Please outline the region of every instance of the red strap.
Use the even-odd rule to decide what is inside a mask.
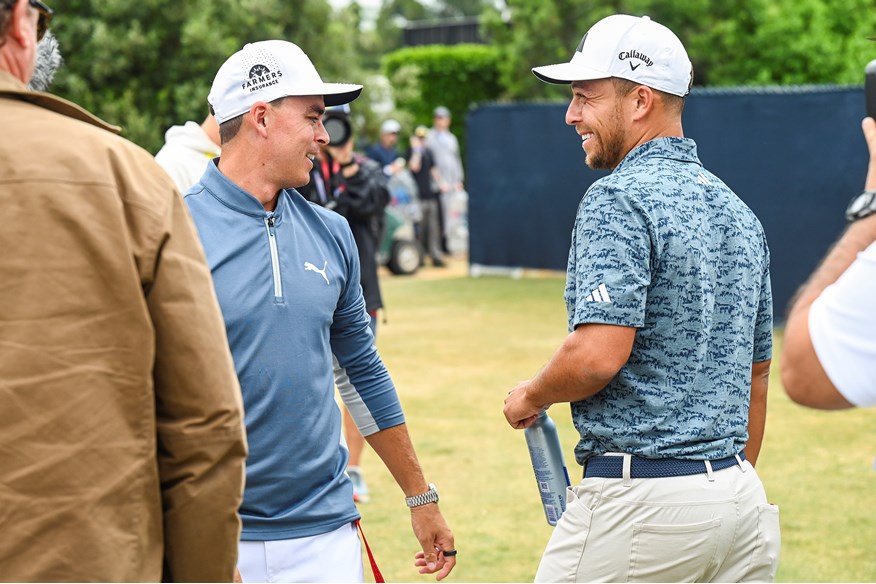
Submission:
[[[360,520],[358,518],[355,522],[366,548],[374,577],[374,580],[376,584],[386,583],[378,567],[375,559],[361,526]]]

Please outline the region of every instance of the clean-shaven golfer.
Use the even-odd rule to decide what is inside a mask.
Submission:
[[[216,75],[208,100],[220,127],[221,156],[208,165],[202,179],[184,195],[205,247],[243,394],[250,453],[246,464],[246,487],[240,512],[243,524],[238,567],[244,582],[362,582],[363,572],[352,483],[344,471],[349,455],[341,440],[341,415],[334,398],[333,356],[348,375],[354,391],[343,397],[357,424],[403,490],[420,549],[414,561],[422,573],[435,573],[440,581],[455,566],[454,538],[439,510],[436,488],[425,481],[406,428],[394,385],[376,351],[360,283],[359,259],[349,225],[341,215],[309,203],[293,188],[307,183],[319,146],[329,141],[321,120],[327,105],[341,105],[357,98],[363,86],[323,82],[307,55],[293,43],[272,40],[249,44],[226,60]]]

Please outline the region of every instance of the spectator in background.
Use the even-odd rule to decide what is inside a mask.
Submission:
[[[166,131],[165,138],[165,143],[155,156],[155,159],[171,177],[182,193],[190,187],[202,176],[210,160],[219,156],[221,151],[218,125],[212,115],[208,114],[201,124],[190,120],[181,126],[173,126]]]
[[[381,124],[378,142],[366,149],[365,154],[367,157],[378,163],[384,174],[388,178],[395,174],[398,170],[398,166],[394,166],[396,162],[400,157],[397,147],[401,126],[399,122],[393,119],[387,119]]]
[[[782,382],[788,395],[797,403],[818,409],[834,409],[876,406],[876,270],[876,122],[870,117],[864,119],[862,126],[869,150],[869,163],[864,192],[853,199],[845,214],[851,224],[798,294],[790,309],[784,333],[781,363]]]
[[[114,134],[118,131],[67,100],[26,89],[38,56],[52,55],[34,50],[53,13],[44,3],[32,0],[4,0],[0,2],[0,118],[4,123],[0,148],[0,204],[4,215],[0,227],[0,380],[0,512],[3,531],[0,558],[3,580],[24,582],[231,581],[234,575],[246,448],[241,397],[209,271],[191,219],[174,185],[146,151]]]
[[[440,171],[441,179],[438,185],[442,193],[464,190],[464,173],[460,155],[460,150],[458,140],[450,130],[452,120],[450,111],[445,106],[437,106],[433,112],[433,126],[425,139],[425,144],[433,154],[436,165]]]
[[[425,144],[432,153],[439,172],[438,186],[440,191],[441,223],[444,250],[456,252],[466,248],[467,242],[460,241],[467,238],[467,233],[464,229],[467,199],[464,188],[464,174],[458,139],[450,130],[452,120],[450,111],[445,106],[437,106],[433,112],[433,127],[426,137]]]
[[[429,130],[424,126],[418,126],[410,140],[410,148],[407,153],[408,167],[416,182],[418,189],[421,218],[418,227],[418,238],[423,249],[435,267],[445,267],[442,247],[440,194],[438,185],[441,181],[440,173],[434,161],[434,157],[431,151],[426,145],[425,138]]]

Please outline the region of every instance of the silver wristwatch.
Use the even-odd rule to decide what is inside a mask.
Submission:
[[[421,494],[405,498],[407,506],[411,508],[417,507],[431,503],[437,503],[439,499],[438,493],[434,484],[430,483],[428,484],[429,490]]]
[[[851,201],[846,211],[845,215],[846,219],[850,222],[866,217],[872,214],[876,213],[876,190],[865,190]]]

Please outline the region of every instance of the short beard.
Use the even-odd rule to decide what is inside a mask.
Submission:
[[[600,149],[593,156],[587,154],[585,161],[588,167],[595,170],[612,170],[617,167],[626,155],[625,146],[625,129],[622,122],[621,100],[616,100],[616,108],[604,131],[598,135],[594,134],[594,138],[600,139]]]
[[[44,92],[47,91],[53,80],[56,72],[63,62],[58,43],[51,31],[47,31],[45,35],[40,41],[37,46],[37,52],[35,60],[35,68],[32,78],[28,84],[28,88],[32,91]]]

